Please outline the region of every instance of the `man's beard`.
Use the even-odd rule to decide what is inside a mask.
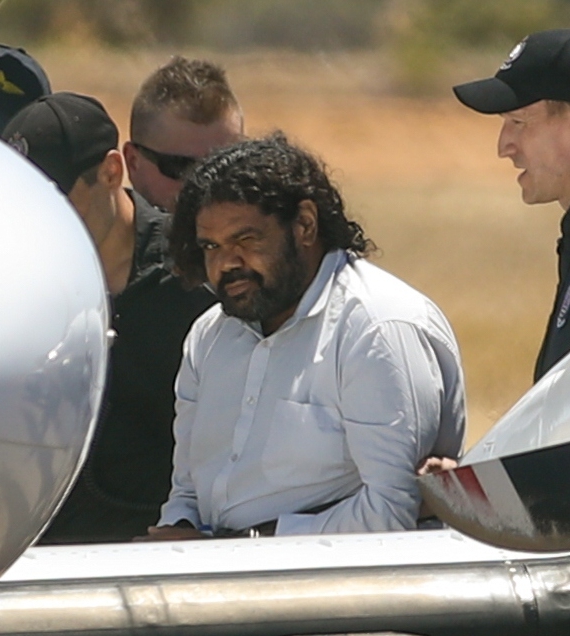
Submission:
[[[262,323],[280,314],[298,303],[306,288],[307,268],[297,248],[292,231],[288,229],[286,233],[284,245],[269,269],[270,284],[259,272],[252,270],[238,269],[223,273],[217,288],[217,293],[225,313],[249,322],[258,321]],[[258,287],[251,292],[230,297],[225,291],[225,285],[240,280],[252,280]]]

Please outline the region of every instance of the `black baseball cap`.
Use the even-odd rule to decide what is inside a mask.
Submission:
[[[0,44],[0,131],[4,128],[7,122],[22,108],[39,97],[51,93],[50,82],[45,72],[38,62],[22,48],[15,48]]]
[[[91,97],[69,92],[58,92],[42,97],[25,107],[11,119],[2,133],[1,138],[26,156],[52,179],[65,194],[69,193],[79,176],[90,168],[99,164],[104,158],[109,150],[117,148],[119,136],[117,128],[100,102]]]
[[[463,104],[479,112],[487,114],[497,114],[519,109],[541,100],[570,101],[570,29],[558,29],[538,32],[529,35],[515,46],[494,77],[470,82],[453,87],[454,93]]]

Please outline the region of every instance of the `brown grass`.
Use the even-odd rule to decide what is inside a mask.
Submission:
[[[385,95],[381,59],[373,54],[301,57],[297,55],[262,52],[230,57],[201,51],[182,51],[189,56],[211,57],[224,64],[245,112],[249,133],[258,134],[278,127],[325,159],[345,194],[349,208],[381,248],[375,260],[437,301],[453,323],[461,346],[467,382],[470,423],[468,442],[470,446],[531,384],[532,368],[550,306],[555,284],[555,240],[561,211],[555,205],[531,208],[522,205],[511,164],[496,158],[495,148],[500,119],[477,115],[455,102],[451,96],[429,101],[396,99]],[[99,97],[106,105],[126,137],[130,100],[144,77],[167,59],[169,52],[142,52],[123,54],[91,49],[68,50],[53,48],[36,54],[51,76],[54,89],[79,91]]]

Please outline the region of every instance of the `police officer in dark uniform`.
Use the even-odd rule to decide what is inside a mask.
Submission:
[[[543,375],[562,357],[570,350],[570,220],[570,213],[568,210],[562,218],[561,227],[562,234],[557,243],[558,263],[558,271],[559,279],[552,313],[549,320],[544,338],[536,364],[534,378],[536,382]]]
[[[135,192],[123,187],[125,168],[118,146],[118,130],[101,104],[91,97],[60,91],[41,98],[21,110],[9,123],[1,136],[44,171],[68,198],[83,221],[97,248],[108,287],[113,329],[116,334],[110,353],[110,362],[104,400],[87,460],[71,493],[41,539],[43,543],[127,541],[142,533],[157,520],[161,503],[165,501],[169,492],[173,443],[174,381],[180,363],[183,340],[193,320],[216,300],[203,286],[188,290],[170,269],[165,231],[170,217]]]
[[[538,380],[557,362],[570,351],[570,211],[570,92],[570,29],[559,29],[532,33],[515,46],[494,77],[455,86],[453,91],[462,103],[479,112],[487,114],[499,114],[504,118],[498,145],[499,156],[511,159],[515,168],[522,171],[518,177],[524,203],[531,204],[557,201],[566,212],[561,224],[562,236],[558,243],[559,269],[559,280],[553,309],[535,368],[534,380]]]

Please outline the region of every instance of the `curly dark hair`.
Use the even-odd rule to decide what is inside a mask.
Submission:
[[[318,209],[318,235],[326,252],[339,248],[349,250],[357,256],[363,256],[375,249],[374,243],[366,237],[359,224],[346,218],[344,211],[344,203],[338,189],[330,182],[326,165],[306,151],[290,143],[280,130],[264,138],[245,140],[210,154],[187,176],[180,194],[170,233],[170,248],[178,271],[192,284],[205,281],[203,253],[196,243],[196,216],[202,208],[217,203],[231,202],[258,206],[262,214],[275,214],[282,226],[290,226],[297,216],[299,203],[304,200],[312,200]]]

